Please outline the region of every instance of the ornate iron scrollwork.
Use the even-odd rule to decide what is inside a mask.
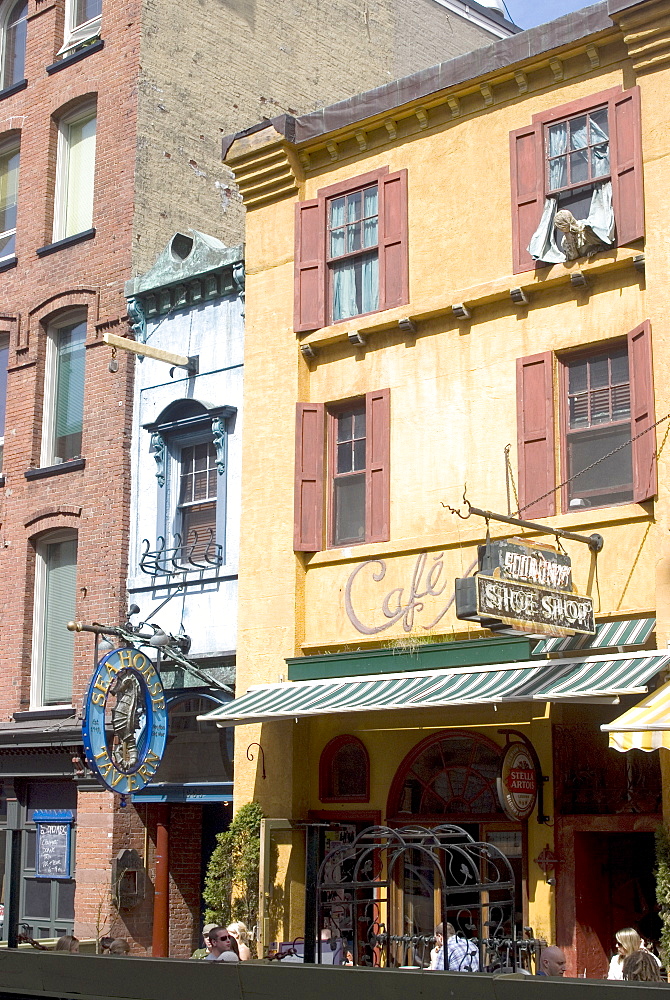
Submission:
[[[208,539],[204,547],[196,531],[192,531],[185,543],[179,533],[175,534],[173,546],[168,547],[164,536],[159,536],[153,550],[149,539],[144,539],[142,544],[145,548],[140,557],[140,570],[150,576],[177,576],[194,570],[201,571],[217,568],[223,564],[223,546],[215,542],[214,529],[210,528]]]
[[[380,826],[365,828],[350,841],[337,843],[326,853],[317,875],[317,960],[321,959],[324,942],[338,940],[355,965],[388,967],[408,965],[427,967],[434,942],[433,928],[420,927],[410,911],[398,905],[398,890],[425,899],[432,918],[434,893],[439,893],[443,923],[453,925],[455,934],[444,939],[445,968],[454,967],[449,958],[450,939],[453,956],[460,955],[468,970],[498,971],[503,967],[517,968],[521,947],[535,947],[529,941],[515,941],[515,878],[508,858],[491,843],[478,843],[462,828],[447,823],[431,828],[415,825],[395,829]]]

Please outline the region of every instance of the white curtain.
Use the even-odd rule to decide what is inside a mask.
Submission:
[[[65,230],[61,237],[71,236],[92,228],[96,137],[96,115],[74,122],[68,126],[67,145],[67,168]]]
[[[533,259],[549,263],[561,263],[569,259],[563,247],[563,234],[555,229],[554,222],[559,206],[558,198],[550,196],[546,199],[542,216],[537,229],[533,235],[527,249]],[[604,246],[613,246],[615,241],[615,222],[612,201],[612,186],[610,180],[594,185],[588,217],[584,220]]]
[[[344,256],[368,247],[376,247],[378,240],[378,190],[375,186],[362,192],[362,197],[336,198],[330,203],[330,219],[331,235],[330,258],[345,257],[341,263],[332,264],[333,322],[378,309],[379,296],[378,253],[373,251],[369,254],[347,258]]]

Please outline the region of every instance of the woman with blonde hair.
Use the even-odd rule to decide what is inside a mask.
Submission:
[[[249,934],[246,926],[242,921],[237,921],[227,927],[228,932],[234,937],[238,945],[240,961],[245,961],[251,959],[252,955],[248,946]]]
[[[634,928],[628,927],[617,932],[615,936],[617,952],[611,959],[607,980],[623,980],[623,965],[625,960],[632,954],[641,950],[647,950],[641,937]],[[649,952],[653,960],[660,966],[660,963],[656,956]]]

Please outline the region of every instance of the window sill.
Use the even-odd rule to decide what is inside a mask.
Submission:
[[[0,261],[0,273],[7,271],[17,266],[18,260],[16,256],[13,256]]]
[[[59,251],[68,247],[93,239],[96,234],[95,227],[51,243],[37,249],[36,253],[38,257],[43,257]]]
[[[507,275],[489,282],[446,292],[438,297],[409,303],[392,309],[365,316],[357,316],[297,337],[300,347],[310,346],[314,349],[333,343],[346,342],[354,332],[366,335],[399,328],[400,322],[409,319],[415,324],[446,316],[454,329],[462,328],[464,323],[455,316],[452,309],[453,304],[461,304],[470,310],[497,302],[508,302],[511,309],[517,309],[511,298],[511,289],[521,288],[529,299],[529,308],[533,308],[533,303],[545,291],[564,286],[574,294],[585,290],[571,288],[571,276],[576,272],[597,276],[606,272],[635,267],[633,259],[640,256],[641,250],[622,248],[602,252],[590,259],[583,259],[548,266],[540,271],[530,271],[515,275]]]
[[[0,101],[1,101],[27,88],[28,83],[27,79],[23,79],[0,91]]]
[[[104,40],[99,39],[91,44],[78,49],[70,54],[51,64],[46,67],[47,74],[51,75],[71,65],[104,48]]]
[[[37,708],[13,713],[13,720],[16,722],[25,722],[54,719],[74,718],[75,714],[75,710],[73,706],[59,706],[51,708],[49,707]]]
[[[24,473],[25,478],[29,481],[37,479],[47,478],[69,472],[79,471],[85,469],[86,460],[83,458],[78,458],[69,461],[46,467],[28,469]]]

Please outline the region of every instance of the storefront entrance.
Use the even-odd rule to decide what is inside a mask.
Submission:
[[[653,871],[654,865],[654,835],[650,833],[591,833],[575,833],[576,939],[578,974],[585,969],[589,978],[606,978],[610,958],[615,952],[615,935],[618,930],[630,926],[635,927],[645,939],[657,940],[660,932],[660,921],[657,914]]]

